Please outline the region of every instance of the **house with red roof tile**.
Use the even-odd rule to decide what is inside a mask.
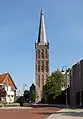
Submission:
[[[17,88],[14,81],[9,73],[3,73],[5,74],[0,74],[0,87],[4,87],[5,91],[6,91],[6,95],[5,100],[7,103],[13,103],[15,101],[16,93]]]

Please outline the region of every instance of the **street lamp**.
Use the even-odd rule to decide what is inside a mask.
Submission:
[[[62,72],[65,72],[66,84],[66,108],[68,108],[68,100],[67,95],[68,97],[67,90],[67,73],[68,69],[67,71],[67,66],[63,66],[62,68]]]

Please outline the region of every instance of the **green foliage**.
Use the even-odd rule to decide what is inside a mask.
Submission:
[[[36,95],[35,86],[36,85],[32,84],[29,91],[29,97],[30,95],[29,99],[31,102],[35,102]]]
[[[25,90],[23,96],[24,96],[24,100],[27,101],[29,100],[29,93],[31,93],[27,90]]]
[[[3,96],[3,98],[6,97],[6,92],[4,87],[0,87],[0,100]]]
[[[20,106],[23,106],[24,100],[24,96],[21,96],[17,99],[17,103],[20,103]]]
[[[32,84],[29,89],[30,90],[25,90],[23,96],[22,96],[17,99],[17,103],[20,103],[21,106],[23,106],[23,103],[26,102],[35,102],[36,95],[35,86],[36,85]]]
[[[45,95],[48,97],[52,96],[54,100],[56,97],[57,96],[61,94],[61,89],[64,85],[65,81],[64,80],[63,74],[59,71],[55,71],[57,72],[54,72],[50,75],[52,76],[49,76],[47,81],[43,88],[44,92],[44,96]]]
[[[21,96],[17,99],[17,103],[20,103],[23,98],[23,96]]]

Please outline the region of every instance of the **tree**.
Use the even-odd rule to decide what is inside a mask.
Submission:
[[[48,98],[48,97],[51,97],[53,99],[57,98],[55,97],[61,94],[61,88],[64,86],[65,82],[63,75],[60,71],[56,70],[58,71],[52,73],[51,76],[49,76],[46,82],[46,83],[43,88],[44,94],[44,96]],[[49,98],[49,99],[50,99],[51,98]]]
[[[20,103],[20,106],[23,106],[24,100],[24,96],[21,96],[17,99],[17,103]]]
[[[31,102],[35,102],[36,94],[35,88],[36,89],[34,84],[32,83],[31,87],[30,85],[29,95],[29,99]]]
[[[25,90],[23,96],[24,96],[24,100],[27,101],[29,101],[29,91],[27,90]]]
[[[34,102],[35,102],[36,95],[35,91],[36,93],[35,88],[35,86],[32,82],[32,84],[29,89],[30,90],[25,90],[23,96],[20,96],[17,100],[18,104],[19,102],[22,107],[23,105],[23,103],[26,102],[31,102],[29,101]]]
[[[4,87],[0,87],[0,101],[2,97],[3,98],[6,97],[6,92]]]

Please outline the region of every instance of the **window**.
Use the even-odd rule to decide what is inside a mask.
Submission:
[[[42,75],[42,88],[44,85],[44,75]]]
[[[44,49],[42,49],[41,55],[44,60]]]
[[[1,89],[3,85],[1,83],[0,85]]]
[[[38,72],[40,72],[40,61],[38,61]]]
[[[44,61],[41,61],[41,71],[44,72]]]
[[[48,53],[47,48],[45,52],[45,57],[48,58]]]
[[[48,66],[48,59],[46,62],[46,66],[45,67],[47,73],[49,71]]]

